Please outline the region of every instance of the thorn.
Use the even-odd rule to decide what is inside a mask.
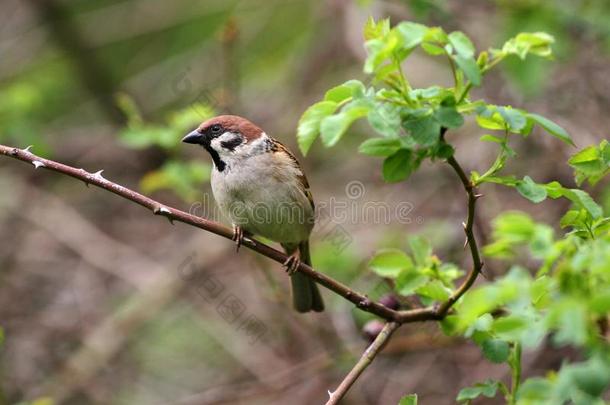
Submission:
[[[477,199],[483,196],[485,194],[476,194],[475,193],[474,198]]]
[[[327,390],[327,392],[329,396],[329,398],[332,398],[333,393],[329,390]]]
[[[40,161],[35,160],[33,162],[32,160],[32,164],[36,167],[34,168],[37,169],[40,167],[45,167],[45,164],[44,163]]]
[[[30,149],[34,146],[32,145],[27,146],[25,149],[23,149],[24,152],[28,152],[31,153]]]
[[[160,206],[156,206],[153,210],[153,214],[158,215],[162,215],[166,217],[169,220],[170,224],[174,225],[173,219],[171,216],[171,212],[168,208],[158,205]]]
[[[368,308],[370,306],[371,302],[368,298],[366,298],[358,302],[357,306],[361,308]]]
[[[104,170],[103,169],[98,171],[93,174],[93,177],[98,179],[101,180],[105,180],[105,179],[102,175],[102,174]]]
[[[466,238],[463,246],[463,249],[467,249],[466,248],[468,244],[468,238]]]
[[[462,222],[462,225],[465,230],[467,229],[467,226],[465,222]]]

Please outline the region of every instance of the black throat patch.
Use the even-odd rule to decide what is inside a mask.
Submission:
[[[218,153],[211,147],[209,143],[201,146],[205,148],[212,158],[215,166],[219,172],[223,172],[226,167],[226,163],[222,160],[221,159]]]

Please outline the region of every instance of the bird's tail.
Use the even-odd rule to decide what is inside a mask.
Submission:
[[[291,277],[293,304],[294,308],[299,312],[303,313],[311,311],[320,312],[324,310],[324,304],[317,284],[312,280],[300,272],[295,272]],[[311,266],[311,261],[308,241],[299,243],[298,248],[300,252],[300,258],[302,262]],[[285,246],[287,255],[293,253],[288,251]]]

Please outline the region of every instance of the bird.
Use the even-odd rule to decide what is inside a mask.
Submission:
[[[284,264],[291,281],[293,308],[302,313],[313,311],[318,312],[324,311],[324,302],[316,283],[297,270],[302,262],[311,266],[309,238],[315,223],[315,207],[308,181],[295,156],[281,143],[267,134],[262,129],[245,118],[234,115],[220,115],[205,121],[181,140],[185,143],[199,145],[209,153],[213,162],[211,185],[213,196],[222,214],[231,220],[233,227],[233,237],[238,249],[245,237],[258,235],[280,244],[288,257]]]

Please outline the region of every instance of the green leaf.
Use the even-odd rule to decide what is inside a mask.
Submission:
[[[417,294],[423,296],[428,297],[436,301],[443,302],[447,300],[452,292],[440,281],[438,280],[433,280],[415,290]]]
[[[468,387],[461,390],[456,398],[458,402],[465,401],[469,401],[477,398],[482,395],[486,397],[491,398],[495,397],[498,389],[499,383],[496,381],[489,379],[482,383],[478,383],[473,387]]]
[[[435,111],[434,116],[441,126],[448,128],[459,128],[464,124],[464,120],[463,116],[459,113],[455,107],[441,107]]]
[[[322,141],[325,146],[328,147],[334,146],[341,138],[354,121],[367,115],[370,109],[370,107],[361,102],[353,102],[347,106],[337,114],[325,118],[321,121],[320,128],[320,132]]]
[[[402,124],[400,114],[400,107],[389,103],[378,103],[375,107],[370,110],[368,114],[368,121],[372,128],[379,133],[387,137],[398,137],[401,133],[401,126]]]
[[[419,45],[422,41],[425,35],[428,31],[428,27],[424,25],[416,23],[410,22],[400,22],[396,27],[396,29],[403,39],[403,47],[407,49],[413,48]]]
[[[551,46],[554,42],[554,38],[550,35],[542,32],[536,32],[534,33],[521,33],[516,36],[505,43],[502,49],[503,53],[516,55],[522,59],[524,59],[530,53],[539,56],[548,58],[552,56],[552,50]]]
[[[415,169],[415,163],[412,152],[406,149],[401,149],[384,160],[383,167],[383,177],[386,182],[398,182],[406,179]]]
[[[591,198],[589,194],[582,190],[578,189],[569,189],[565,188],[560,184],[556,180],[545,185],[546,190],[549,197],[555,199],[561,197],[567,198],[579,207],[584,209],[595,219],[602,217],[603,212],[602,208]]]
[[[487,110],[486,113],[477,115],[476,118],[477,123],[481,128],[495,130],[505,130],[507,125],[501,115],[497,112],[492,112],[491,110]]]
[[[481,83],[481,71],[473,57],[465,57],[459,54],[454,57],[454,59],[458,66],[464,73],[467,79],[475,86],[479,86]]]
[[[572,298],[566,298],[555,304],[549,312],[547,319],[547,324],[551,327],[558,329],[557,333],[554,336],[555,341],[561,344],[573,344],[580,346],[586,342],[587,336],[587,322],[588,314],[584,303]]]
[[[340,103],[351,97],[355,97],[362,96],[365,91],[365,87],[363,83],[357,80],[350,80],[327,91],[325,95],[324,101],[330,101]]]
[[[527,119],[525,115],[519,110],[508,107],[498,107],[497,110],[503,118],[506,123],[508,124],[508,128],[513,132],[518,133],[526,127],[527,123]]]
[[[470,40],[464,33],[459,31],[456,31],[449,34],[448,38],[450,43],[454,48],[458,54],[465,58],[472,58],[475,52],[475,48]]]
[[[383,37],[390,31],[390,19],[383,19],[376,23],[373,17],[369,17],[364,27],[363,34],[364,38],[366,41]]]
[[[552,135],[565,142],[575,147],[575,145],[570,135],[561,127],[555,123],[544,117],[537,114],[529,113],[527,116],[533,120],[542,127],[548,132]]]
[[[481,348],[484,355],[489,360],[494,363],[501,363],[505,362],[508,358],[510,351],[509,345],[506,341],[498,339],[486,339],[481,344]]]
[[[400,400],[399,404],[397,405],[417,405],[418,401],[418,397],[417,394],[408,394],[410,395],[403,396]]]
[[[501,144],[505,142],[504,139],[488,134],[485,134],[479,138],[479,140],[489,142],[499,143]]]
[[[413,268],[413,263],[410,257],[400,250],[396,249],[382,249],[377,252],[369,262],[369,267],[377,274],[382,277],[396,278],[403,270],[409,270]]]
[[[445,51],[443,48],[433,44],[426,42],[425,42],[421,44],[422,49],[427,53],[434,56],[441,55],[445,53]]]
[[[409,295],[428,282],[428,277],[422,274],[414,269],[406,269],[401,272],[396,279],[396,283],[395,288],[398,293],[405,296]]]
[[[610,144],[604,139],[599,146],[590,146],[573,155],[567,162],[575,169],[574,173],[577,184],[580,185],[584,180],[588,180],[591,185],[595,185],[600,180],[610,172]]]
[[[299,147],[305,156],[320,132],[320,124],[323,119],[333,114],[338,108],[338,103],[330,101],[322,101],[313,105],[307,109],[299,120],[297,136]]]
[[[374,138],[364,141],[359,147],[359,152],[366,155],[373,156],[381,156],[386,157],[391,155],[397,152],[401,147],[401,141],[397,138]]]
[[[409,246],[415,261],[418,266],[425,266],[426,262],[428,258],[432,253],[432,248],[429,241],[425,238],[420,236],[410,236],[408,239]]]
[[[403,123],[403,125],[410,133],[417,144],[424,147],[431,146],[438,142],[440,135],[440,125],[433,116],[424,116],[424,117],[412,119]]]
[[[533,181],[529,176],[525,176],[523,180],[517,183],[516,187],[520,194],[524,197],[535,203],[541,202],[545,200],[547,196],[547,191],[545,187],[538,184]]]

